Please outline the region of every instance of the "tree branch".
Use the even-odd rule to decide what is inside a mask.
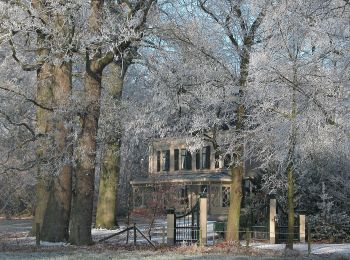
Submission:
[[[26,128],[31,134],[34,138],[35,137],[35,133],[34,131],[27,123],[23,122],[15,122],[11,119],[9,115],[8,115],[4,112],[0,110],[0,114],[4,116],[7,121],[11,124],[17,126],[22,126]]]
[[[22,70],[27,71],[35,71],[39,69],[43,64],[43,62],[39,62],[35,64],[26,64],[21,61],[17,56],[16,50],[13,42],[11,38],[9,41],[9,42],[12,52],[12,56],[17,63],[21,66]]]
[[[217,16],[212,12],[205,6],[206,0],[198,0],[200,8],[207,14],[218,24],[223,28],[232,44],[237,48],[238,48],[238,41],[236,40],[229,27],[229,23],[231,19],[229,14],[226,18],[225,23],[223,26],[222,24]]]
[[[54,111],[53,108],[50,108],[43,105],[39,103],[35,100],[28,97],[24,94],[8,88],[1,86],[0,85],[0,89],[4,90],[11,93],[15,94],[23,98],[28,101],[41,108],[49,111]]]

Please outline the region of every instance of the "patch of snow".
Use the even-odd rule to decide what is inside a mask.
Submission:
[[[311,247],[311,253],[320,255],[325,254],[338,254],[348,256],[350,256],[350,244],[346,243],[348,244],[312,244]],[[285,248],[285,244],[271,244],[257,243],[253,243],[250,245],[254,248],[261,249],[269,249],[279,251],[283,251]],[[308,245],[305,243],[298,243],[294,245],[293,249],[303,253],[307,253],[308,249]]]
[[[91,232],[93,236],[105,235],[109,235],[117,233],[125,229],[126,227],[127,226],[122,226],[117,229],[107,229],[93,228]]]
[[[40,245],[43,246],[49,247],[56,246],[67,246],[71,245],[69,243],[61,242],[51,242],[41,241]]]

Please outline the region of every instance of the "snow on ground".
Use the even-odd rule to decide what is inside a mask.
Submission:
[[[122,249],[126,242],[127,234],[118,235],[102,243],[97,243],[94,247],[98,248],[98,252],[91,252],[90,248],[80,249],[65,243],[56,243],[42,242],[38,252],[30,251],[21,253],[14,251],[10,253],[2,252],[12,248],[17,248],[22,250],[28,248],[35,248],[35,237],[31,237],[27,234],[32,222],[15,220],[9,221],[0,220],[0,259],[99,259],[137,259],[142,258],[147,259],[283,259],[272,257],[258,258],[243,256],[237,256],[233,258],[233,255],[223,253],[223,255],[217,254],[204,255],[200,253],[190,254],[183,252],[169,252],[163,253],[159,251],[147,251],[145,248],[149,248],[146,241],[137,233],[137,245],[144,245],[144,249],[129,251]],[[313,243],[311,246],[312,257],[306,259],[350,259],[350,244],[319,244]],[[161,244],[166,241],[166,236],[163,231],[166,230],[166,221],[160,221],[153,226],[152,241],[156,244]],[[251,247],[258,250],[275,250],[277,255],[284,255],[285,244],[270,244],[258,242],[250,243]],[[96,242],[101,239],[124,230],[127,226],[123,224],[117,229],[112,230],[102,229],[92,229],[93,240]],[[216,244],[222,242],[216,235],[213,229],[213,224],[208,222],[208,244]],[[300,256],[307,255],[307,244],[301,244],[299,243],[294,245],[294,249],[299,252]],[[147,237],[149,225],[145,224],[135,224]],[[120,244],[122,247],[116,251],[108,251],[109,246],[115,246]],[[129,233],[129,245],[133,245],[133,229]],[[47,250],[51,252],[40,252],[40,250]],[[282,258],[284,259],[296,259],[292,257]],[[245,246],[245,241],[242,241],[242,246]]]
[[[350,258],[350,244],[312,244],[311,247],[311,253],[314,254],[320,255],[321,254],[337,254],[345,256],[349,256],[349,260]],[[253,243],[250,245],[254,248],[261,249],[269,249],[279,251],[283,251],[285,248],[285,244],[275,244],[257,243]],[[305,243],[296,243],[298,244],[294,244],[294,250],[296,250],[304,254],[308,253],[308,245]]]

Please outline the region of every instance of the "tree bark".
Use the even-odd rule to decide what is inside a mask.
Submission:
[[[34,217],[32,225],[31,234],[34,237],[37,231],[37,229],[36,231],[37,225],[35,224],[39,223],[41,228],[43,224],[43,221],[46,210],[49,194],[49,190],[47,181],[43,178],[38,176],[36,179],[37,179],[35,194],[36,197],[35,202],[35,208]]]
[[[38,147],[36,152],[37,160],[37,173],[36,196],[35,214],[32,229],[32,234],[36,234],[36,224],[39,223],[41,228],[42,227],[47,205],[49,194],[49,190],[50,176],[46,172],[45,167],[47,156],[47,150],[50,145],[50,135],[52,131],[52,112],[45,108],[51,108],[53,96],[52,87],[53,83],[52,74],[52,65],[45,63],[37,72],[37,86],[36,101],[44,107],[37,106],[36,117],[37,122],[36,126],[38,139]]]
[[[96,218],[96,226],[100,228],[105,228],[110,229],[116,226],[116,210],[117,192],[119,172],[119,154],[121,134],[121,129],[115,129],[114,136],[111,136],[104,146],[104,150],[101,161],[101,168],[99,184],[99,191]],[[121,99],[123,88],[123,83],[125,74],[130,63],[126,61],[125,64],[121,64],[111,63],[109,66],[108,76],[103,81],[103,82],[107,89],[108,95],[113,97],[116,102]]]
[[[286,247],[289,249],[293,249],[294,235],[294,179],[293,175],[294,169],[294,162],[296,142],[297,132],[296,120],[297,112],[296,96],[297,76],[297,69],[296,64],[294,64],[293,73],[293,84],[294,84],[292,92],[292,99],[291,124],[290,145],[288,153],[287,171],[288,185],[287,197],[288,209],[288,231]]]
[[[93,206],[95,171],[96,149],[96,142],[98,123],[100,112],[101,84],[103,67],[100,63],[101,54],[98,46],[93,46],[92,51],[95,55],[90,59],[90,50],[86,50],[86,59],[84,92],[85,104],[85,112],[80,116],[81,122],[81,132],[78,137],[76,165],[74,176],[75,180],[72,196],[72,205],[69,242],[75,245],[88,245],[92,244],[91,230]],[[102,11],[104,0],[93,0],[91,3],[91,12],[89,20],[89,32],[92,37],[99,35]]]
[[[293,249],[294,231],[294,200],[293,202],[294,196],[294,186],[293,169],[293,165],[291,162],[288,166],[287,170],[288,180],[288,192],[287,196],[288,210],[288,233],[286,247],[289,249]]]
[[[69,228],[69,221],[71,204],[72,182],[72,166],[71,162],[72,156],[72,144],[70,143],[69,136],[70,132],[66,125],[67,125],[64,115],[57,112],[55,115],[55,131],[54,135],[55,141],[55,146],[58,150],[59,162],[59,175],[54,177],[51,185],[49,199],[43,223],[41,238],[45,241],[55,242],[68,241],[69,236],[68,232]],[[55,74],[54,98],[55,106],[62,109],[68,105],[68,100],[71,92],[72,84],[71,76],[72,74],[72,66],[70,62],[64,62],[59,65],[55,65],[54,76]]]
[[[110,144],[106,144],[105,149],[103,156],[101,170],[100,175],[99,190],[99,194],[97,207],[96,220],[96,227],[110,229],[116,226],[116,208],[117,190],[119,171],[119,145],[116,143],[112,143]]]
[[[94,188],[95,172],[96,148],[96,141],[99,115],[100,111],[101,82],[102,72],[92,70],[93,65],[96,61],[92,61],[87,63],[86,67],[85,86],[86,110],[85,114],[81,118],[82,129],[78,138],[77,155],[75,173],[75,187],[73,188],[71,220],[70,235],[69,239],[72,244],[79,245],[88,245],[92,243],[91,232]]]
[[[244,175],[244,141],[243,139],[238,142],[238,147],[236,151],[235,160],[234,164],[231,167],[231,176],[232,178],[230,196],[230,204],[228,212],[227,231],[226,237],[226,241],[239,241],[239,234],[240,220],[241,204],[243,195],[242,190],[242,183]],[[236,112],[236,134],[241,138],[242,131],[244,130],[244,120],[246,112],[245,107],[243,103],[243,99],[246,89],[249,69],[250,55],[250,47],[244,46],[241,54],[240,69],[240,75],[239,84],[240,88],[239,92],[240,94],[240,98],[238,106]]]
[[[239,229],[240,219],[241,203],[243,195],[242,192],[243,167],[244,165],[239,165],[241,166],[236,166],[231,168],[231,172],[232,178],[230,194],[230,204],[228,214],[227,228],[226,241],[239,241]]]

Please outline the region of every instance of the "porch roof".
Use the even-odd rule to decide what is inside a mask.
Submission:
[[[231,182],[231,176],[226,172],[204,173],[200,173],[196,173],[184,174],[158,174],[153,176],[141,177],[137,177],[130,182],[131,185],[142,185],[162,183],[184,183],[191,184],[214,183],[227,183]]]

